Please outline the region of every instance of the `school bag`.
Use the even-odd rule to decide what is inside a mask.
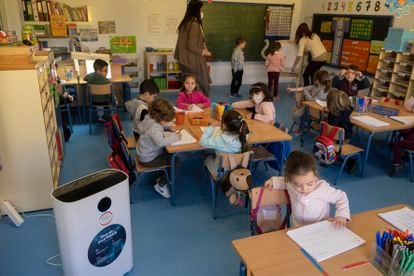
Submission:
[[[242,205],[242,197],[247,198],[247,194],[250,188],[252,181],[252,176],[250,170],[248,169],[251,153],[247,152],[243,154],[241,165],[237,165],[235,157],[231,154],[227,155],[229,162],[230,166],[230,170],[226,178],[221,183],[221,187],[225,195],[229,200],[232,205]]]
[[[333,163],[337,160],[337,154],[335,151],[335,143],[334,138],[337,133],[338,133],[339,129],[340,128],[335,127],[331,128],[330,132],[328,134],[328,131],[326,127],[322,129],[322,133],[316,139],[315,144],[313,150],[314,156],[318,162],[327,165],[329,165]]]

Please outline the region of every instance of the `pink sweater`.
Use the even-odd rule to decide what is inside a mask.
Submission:
[[[292,221],[294,226],[299,226],[316,222],[326,219],[330,217],[330,204],[335,204],[336,209],[335,216],[336,217],[340,216],[350,220],[350,212],[349,205],[346,193],[332,187],[324,180],[317,180],[319,185],[315,190],[307,194],[299,193],[293,186],[293,184],[287,184],[284,179],[284,177],[272,177],[273,187],[275,189],[287,189],[291,200],[292,216]]]
[[[268,123],[274,124],[276,116],[275,112],[275,108],[273,102],[263,101],[258,105],[257,105],[251,100],[244,100],[246,101],[241,101],[232,103],[232,107],[235,108],[243,109],[248,108],[255,107],[256,115],[255,113],[254,119]]]
[[[267,73],[268,72],[281,72],[284,67],[285,63],[285,57],[283,53],[278,51],[275,51],[273,55],[272,54],[268,54],[266,60]]]
[[[211,100],[200,91],[194,91],[190,94],[186,93],[187,92],[180,91],[177,98],[176,103],[177,107],[181,109],[187,109],[188,105],[193,104],[203,104],[204,109],[205,108],[209,107],[211,104]]]

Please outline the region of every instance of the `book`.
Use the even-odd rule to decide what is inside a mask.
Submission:
[[[51,32],[52,36],[67,36],[66,21],[66,20],[65,16],[59,15],[51,15],[51,20],[50,24]]]
[[[382,121],[370,116],[366,115],[361,115],[363,116],[353,116],[352,119],[354,119],[366,124],[369,125],[376,127],[382,127],[387,126],[390,124],[387,122]]]
[[[177,145],[182,145],[189,144],[197,142],[197,140],[185,129],[183,129],[180,131],[181,135],[181,139],[178,141],[170,145],[176,146]]]
[[[397,121],[406,125],[414,125],[414,116],[390,116],[389,118],[393,120]]]
[[[365,241],[346,227],[339,228],[335,228],[331,222],[327,221],[324,221],[315,223],[292,230],[287,231],[287,235],[314,258],[319,262],[330,258],[359,246],[365,243]]]
[[[395,227],[402,231],[406,231],[407,229],[410,233],[414,233],[414,210],[405,207],[401,209],[379,214],[377,215]]]

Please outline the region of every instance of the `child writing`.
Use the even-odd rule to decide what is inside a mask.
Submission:
[[[243,50],[246,46],[247,40],[240,36],[238,37],[237,37],[235,41],[236,45],[233,51],[231,61],[232,72],[231,93],[231,97],[235,97],[238,98],[243,97],[239,94],[239,90],[242,83],[243,70],[244,64],[244,54]]]
[[[314,101],[318,100],[322,101],[326,101],[327,95],[331,87],[331,81],[329,78],[329,74],[326,70],[321,70],[314,73],[313,79],[313,85],[303,87],[293,88],[288,87],[287,89],[289,93],[295,92],[296,93],[304,93],[304,100],[309,101]],[[302,134],[304,128],[303,125],[303,119],[305,107],[300,103],[295,104],[300,107],[294,111],[293,116],[295,123],[299,127],[295,130],[294,134],[298,136]]]
[[[100,59],[96,59],[93,65],[94,69],[95,72],[90,73],[84,77],[84,81],[87,81],[88,84],[94,84],[101,85],[110,83],[110,81],[106,78],[108,71],[108,63],[105,61]],[[106,105],[110,104],[112,100],[110,95],[94,95],[92,99],[93,103],[97,105]],[[98,107],[98,113],[97,111],[98,120],[100,121],[104,121],[103,117],[104,113],[103,107]]]
[[[200,145],[205,148],[215,149],[215,155],[209,155],[205,161],[205,165],[215,180],[217,179],[219,164],[219,153],[239,153],[247,150],[247,135],[249,132],[247,125],[240,113],[234,110],[227,110],[222,114],[221,126],[219,130],[217,130],[211,125],[204,130],[200,140]]]
[[[350,117],[353,111],[348,95],[344,91],[331,90],[327,96],[327,110],[329,111],[328,118],[328,123],[331,125],[340,127],[345,130],[345,139],[348,140],[352,137],[352,129],[353,125],[350,119]]]
[[[251,119],[262,121],[267,123],[274,124],[276,115],[274,105],[271,97],[268,93],[265,83],[256,83],[251,87],[249,92],[250,96],[249,100],[240,101],[232,103],[232,108],[247,109],[252,112]]]
[[[129,101],[125,102],[125,107],[133,119],[133,131],[135,139],[138,140],[139,136],[138,126],[139,122],[143,121],[145,116],[148,114],[148,105],[158,96],[160,92],[159,88],[153,79],[147,79],[142,81],[139,88],[140,90],[138,97]]]
[[[345,92],[350,96],[357,96],[359,91],[360,90],[368,88],[370,84],[369,80],[365,77],[356,65],[351,65],[347,68],[341,69],[338,75],[334,76],[332,83],[332,87]]]
[[[330,204],[335,204],[336,211],[335,216],[332,220],[335,226],[345,226],[350,219],[350,212],[348,200],[346,193],[332,187],[324,180],[319,179],[317,174],[316,163],[313,157],[305,153],[298,151],[293,151],[289,156],[286,162],[284,172],[285,176],[273,177],[266,181],[264,187],[271,189],[287,189],[290,198],[292,211],[292,218],[293,226],[300,226],[324,220],[330,217]]]
[[[159,98],[150,103],[148,107],[149,115],[145,116],[144,120],[138,124],[138,128],[140,136],[136,146],[136,151],[140,162],[147,167],[157,167],[170,164],[171,155],[165,151],[165,146],[169,145],[177,141],[181,138],[181,134],[164,130],[164,128],[169,128],[175,117],[175,113],[174,109],[169,102],[163,99]],[[170,193],[165,178],[159,177],[158,176],[154,189],[165,198],[170,198]],[[160,174],[160,176],[164,176],[164,174]]]
[[[201,91],[197,90],[196,77],[194,74],[186,74],[183,79],[183,86],[177,97],[176,104],[178,108],[186,110],[193,110],[193,104],[201,108],[205,108],[209,107],[211,103],[210,99],[206,96]]]
[[[284,54],[280,51],[281,47],[281,43],[277,41],[272,41],[270,44],[267,55],[265,64],[266,64],[268,79],[268,87],[269,93],[271,96],[273,91],[273,96],[275,100],[279,100],[278,92],[279,76],[284,66],[285,62],[285,58]]]
[[[409,129],[400,130],[401,137],[404,139],[391,143],[393,151],[393,164],[390,173],[391,177],[396,175],[398,171],[402,168],[402,158],[405,150],[414,150],[414,128]],[[407,112],[414,112],[414,97],[412,96],[404,103],[404,107]]]

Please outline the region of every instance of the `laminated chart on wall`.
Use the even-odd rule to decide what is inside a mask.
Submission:
[[[272,40],[289,39],[291,30],[291,26],[293,9],[293,4],[288,6],[268,6],[265,19],[266,20],[265,27],[265,38]]]

